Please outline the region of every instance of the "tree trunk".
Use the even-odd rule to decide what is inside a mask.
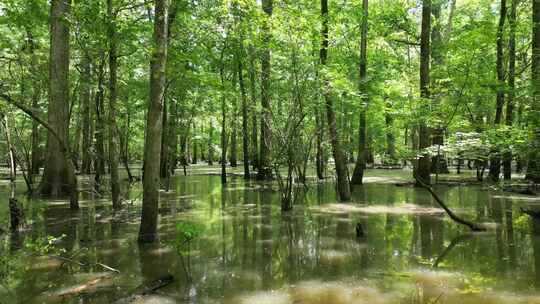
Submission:
[[[385,113],[386,135],[386,156],[387,158],[386,163],[392,165],[396,164],[395,137],[393,133],[393,126],[394,118],[392,114],[389,110],[386,110]],[[386,102],[386,109],[391,109],[393,103],[389,102]]]
[[[118,56],[117,51],[117,42],[116,23],[115,16],[113,12],[113,7],[112,0],[107,0],[108,28],[109,50],[109,111],[108,116],[109,120],[108,127],[109,161],[110,183],[113,208],[118,210],[121,206],[120,199],[120,192],[118,168],[119,159],[118,152],[118,143],[116,131],[117,130],[116,121],[117,93],[118,95],[117,84]]]
[[[81,90],[80,99],[82,110],[82,160],[81,173],[86,174],[91,174],[91,164],[92,164],[90,151],[92,144],[91,123],[90,84],[91,78],[90,63],[90,59],[89,55],[85,53],[82,58],[81,84]]]
[[[511,127],[513,123],[513,114],[515,90],[515,74],[516,52],[516,41],[515,37],[516,27],[516,22],[517,0],[512,0],[509,18],[509,23],[510,29],[508,50],[509,54],[508,83],[508,94],[506,108],[506,115],[505,122],[507,126]],[[503,155],[503,174],[505,180],[511,180],[512,164],[512,151],[506,151]]]
[[[430,81],[430,45],[431,23],[431,0],[424,0],[422,6],[421,42],[420,43],[420,86],[421,98],[426,99],[430,98],[430,93],[429,89]],[[417,164],[414,169],[414,174],[418,179],[427,184],[431,183],[430,174],[430,167],[431,161],[429,155],[422,154],[418,160]],[[418,148],[419,152],[424,153],[423,149],[429,147],[430,143],[430,132],[425,120],[424,120],[419,123],[418,138],[419,136]],[[416,186],[419,186],[418,181]]]
[[[348,177],[348,170],[342,149],[337,127],[335,113],[333,107],[333,102],[331,94],[331,87],[330,82],[327,76],[323,74],[324,84],[323,93],[325,100],[327,119],[335,164],[335,168],[337,179],[337,188],[340,200],[345,201],[349,200],[351,196],[350,191],[350,187]],[[322,32],[322,45],[320,51],[320,59],[322,67],[326,65],[327,57],[327,51],[329,42],[328,33],[328,0],[321,0]]]
[[[161,144],[160,167],[160,178],[166,179],[170,177],[169,162],[169,148],[168,144],[170,139],[169,118],[170,120],[169,113],[170,106],[169,103],[173,100],[171,99],[165,98],[163,102],[162,135]]]
[[[36,42],[30,29],[27,29],[27,35],[29,46],[29,50],[31,58],[31,70],[33,82],[32,99],[32,107],[34,111],[39,111],[39,101],[41,93],[41,87],[39,82],[38,71],[38,58],[35,53],[35,49],[37,48]],[[39,124],[36,120],[32,120],[31,147],[31,162],[28,173],[30,184],[33,184],[33,174],[39,174],[40,161],[41,155],[39,145]]]
[[[210,122],[208,136],[208,149],[207,162],[209,166],[213,165],[213,161],[214,155],[213,143],[212,138],[213,140],[214,127],[212,124],[212,122]]]
[[[497,33],[497,52],[496,61],[497,83],[496,114],[495,115],[494,123],[495,129],[502,122],[502,114],[505,96],[504,85],[505,87],[504,53],[504,26],[507,13],[506,0],[501,0],[499,21]],[[491,152],[489,174],[491,181],[498,181],[499,179],[501,161],[498,149],[493,149]]]
[[[532,34],[532,78],[533,100],[530,115],[532,118],[531,125],[532,135],[531,141],[526,178],[536,183],[540,183],[540,103],[540,0],[532,0],[532,23],[533,27]]]
[[[358,152],[356,162],[351,181],[352,184],[361,185],[366,165],[366,143],[367,131],[366,114],[369,101],[367,78],[367,43],[368,21],[368,0],[363,0],[362,9],[363,14],[362,18],[361,29],[360,54],[359,71],[359,93],[362,97],[362,101],[360,111],[358,140],[359,140]]]
[[[316,168],[317,178],[320,180],[324,179],[324,166],[325,168],[324,159],[323,141],[324,135],[324,125],[323,118],[317,105],[314,112],[315,117],[315,126],[317,131],[316,136]]]
[[[233,107],[232,114],[233,118],[231,122],[231,129],[230,134],[231,138],[230,147],[230,155],[229,159],[231,168],[232,167],[237,167],[238,163],[237,164],[238,157],[237,152],[238,154],[237,136],[238,132],[237,131],[237,120],[235,119],[237,115],[237,100],[235,95],[233,98]]]
[[[271,20],[273,8],[273,0],[262,0],[262,8],[267,17],[264,18],[262,31],[263,33],[263,48],[261,58],[261,127],[260,149],[259,158],[259,166],[257,176],[257,180],[267,180],[272,178],[271,161],[271,109],[270,89],[271,63],[270,42],[272,38],[271,27]]]
[[[431,52],[434,66],[439,68],[444,65],[443,46],[443,39],[441,31],[442,30],[441,11],[441,1],[436,1],[432,5],[432,12],[435,22],[431,34],[432,43]],[[440,173],[449,173],[446,159],[439,153],[431,158],[431,165],[430,172],[438,175]],[[432,144],[439,147],[444,145],[444,127],[441,122],[432,129],[433,132],[432,137]],[[432,99],[432,103],[435,110],[439,113],[441,106],[441,98],[438,96]],[[435,68],[435,77],[431,77],[432,86],[437,87],[437,79],[441,79],[441,71]],[[448,22],[451,23],[451,16],[449,16]],[[451,34],[449,29],[446,34]]]
[[[251,154],[252,168],[258,171],[258,154],[259,150],[258,143],[257,113],[256,105],[257,103],[256,88],[255,62],[255,57],[253,48],[250,44],[249,49],[249,74],[250,88],[251,108],[250,106],[251,114]]]
[[[155,12],[153,42],[150,76],[150,99],[147,118],[146,131],[146,138],[144,154],[143,193],[143,202],[141,220],[141,224],[138,238],[139,242],[153,242],[156,238],[158,211],[159,189],[160,181],[159,177],[162,129],[162,117],[163,101],[166,77],[165,73],[167,57],[168,13],[169,0],[154,0],[155,6]]]
[[[104,128],[104,83],[104,63],[102,60],[98,65],[98,72],[97,70],[98,78],[98,86],[95,98],[96,115],[95,136],[96,141],[95,166],[95,175],[96,189],[99,193],[99,189],[101,181],[101,176],[105,174],[105,165]]]
[[[250,175],[249,160],[249,140],[250,142],[248,127],[248,110],[247,97],[243,75],[243,70],[242,57],[244,54],[242,36],[239,43],[239,55],[237,55],[238,67],[238,77],[241,95],[242,103],[242,137],[243,159],[244,175],[244,179],[249,179]]]
[[[68,146],[69,110],[69,70],[70,42],[69,23],[64,21],[69,18],[71,4],[69,0],[64,1],[56,0],[52,0],[51,5],[51,22],[50,26],[51,40],[49,70],[49,92],[48,115],[48,122],[64,143]],[[46,161],[40,188],[40,193],[47,197],[62,197],[75,194],[76,186],[72,184],[71,178],[75,173],[69,164],[70,160],[64,154],[59,139],[55,138],[49,130],[47,137],[47,144]]]

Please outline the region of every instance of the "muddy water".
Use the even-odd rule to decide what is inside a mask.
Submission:
[[[520,211],[520,207],[540,205],[537,199],[505,194],[483,186],[439,187],[437,191],[457,213],[475,221],[489,223],[489,232],[474,235],[448,220],[425,191],[407,187],[397,187],[390,183],[369,183],[354,190],[353,203],[337,204],[332,184],[313,184],[290,214],[281,215],[277,193],[262,185],[232,178],[226,187],[222,187],[218,176],[196,175],[173,178],[170,192],[161,192],[159,229],[160,243],[148,246],[139,246],[136,241],[142,192],[135,187],[130,192],[126,206],[121,212],[113,213],[109,201],[88,195],[83,196],[80,212],[70,212],[68,203],[61,201],[25,201],[31,229],[17,237],[3,238],[0,249],[2,256],[0,268],[0,303],[111,303],[122,299],[124,303],[304,303],[308,304],[371,303],[540,303],[540,237],[533,237],[530,219]],[[151,295],[131,297],[140,285],[165,275],[172,274],[176,281]],[[178,223],[195,226],[200,236],[177,247]],[[360,239],[355,238],[355,225],[360,222],[367,237]],[[43,249],[48,236],[54,236],[47,248]],[[112,272],[102,264],[117,269],[120,273]],[[71,261],[61,260],[56,256],[69,257]]]

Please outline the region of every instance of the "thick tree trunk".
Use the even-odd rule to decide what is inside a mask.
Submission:
[[[144,154],[143,193],[143,202],[141,220],[141,224],[138,238],[139,242],[152,242],[156,239],[156,235],[158,215],[158,206],[160,181],[159,177],[162,129],[162,119],[163,101],[166,77],[165,73],[167,57],[168,13],[169,0],[154,0],[155,6],[155,12],[153,42],[150,76],[150,99],[147,118],[146,131],[146,138]]]
[[[515,97],[515,74],[516,52],[516,41],[515,37],[516,27],[516,22],[517,0],[512,0],[509,18],[509,23],[510,29],[508,50],[509,54],[508,83],[508,92],[506,108],[506,115],[505,122],[507,126],[511,127],[513,123],[514,95]],[[511,151],[506,151],[503,155],[503,174],[505,180],[511,180],[512,164],[512,155]]]
[[[271,27],[271,20],[273,8],[273,0],[262,0],[262,8],[266,16],[264,19],[262,33],[263,31],[263,48],[261,56],[261,125],[260,151],[259,156],[259,166],[257,176],[257,180],[267,180],[272,178],[271,159],[271,114],[271,95],[270,91],[271,75],[271,63],[270,42],[272,38]]]
[[[329,129],[329,133],[332,146],[335,164],[335,168],[337,179],[337,189],[340,201],[345,201],[349,200],[351,196],[350,191],[350,187],[348,177],[348,170],[345,157],[344,157],[338,132],[335,113],[333,107],[333,103],[330,84],[327,76],[323,74],[324,83],[323,94],[326,102],[325,102],[327,117],[327,121]],[[320,59],[322,67],[326,65],[329,40],[328,36],[328,0],[321,0],[322,32],[322,45],[320,51]]]
[[[526,178],[536,183],[540,183],[540,0],[532,0],[532,23],[533,27],[532,34],[532,81],[533,99],[532,106],[530,110],[530,117],[532,117],[531,125],[532,135],[530,147],[531,147],[528,157],[528,164]]]
[[[431,53],[434,66],[439,68],[444,65],[443,46],[443,39],[441,31],[442,30],[441,19],[441,1],[436,1],[432,5],[432,13],[435,23],[432,29],[431,37],[432,41]],[[449,173],[446,159],[442,155],[438,154],[431,158],[431,173],[439,174],[440,173]],[[444,145],[444,127],[440,121],[439,124],[432,129],[432,144],[440,147]],[[441,101],[441,97],[436,97],[431,100],[436,112],[440,114]],[[437,86],[437,80],[442,77],[440,69],[435,69],[435,77],[431,77],[432,84],[433,88]],[[451,22],[450,16],[448,22]],[[449,32],[445,33],[449,35]]]
[[[69,24],[65,20],[69,18],[71,4],[69,0],[62,1],[58,0],[51,1],[51,22],[50,26],[51,38],[49,73],[49,93],[48,116],[48,123],[54,130],[65,144],[68,145],[69,112],[69,56],[70,58]],[[75,175],[75,173],[68,163],[70,160],[66,158],[62,150],[62,144],[49,131],[47,135],[47,144],[46,161],[40,188],[40,193],[45,196],[50,197],[62,197],[74,194],[77,190],[70,177]]]
[[[366,148],[367,131],[366,114],[369,101],[367,78],[367,43],[368,21],[368,0],[363,0],[362,9],[363,14],[361,26],[360,54],[359,71],[359,93],[362,98],[359,121],[359,132],[358,137],[359,143],[357,157],[355,166],[351,180],[351,183],[357,185],[361,185],[366,165]]]
[[[117,76],[118,64],[116,23],[113,7],[112,0],[107,0],[108,28],[109,50],[109,102],[108,125],[108,142],[110,182],[113,208],[118,210],[121,206],[120,199],[120,191],[118,167],[119,161],[116,119],[116,108],[118,91],[117,88]]]
[[[420,86],[421,98],[426,99],[430,98],[430,93],[429,89],[430,81],[430,46],[431,24],[431,0],[424,0],[422,6],[422,19],[421,32],[420,55]],[[414,174],[418,179],[427,184],[430,184],[431,180],[430,173],[430,167],[431,161],[429,155],[422,154],[419,158],[416,166]],[[424,149],[430,146],[430,134],[429,129],[424,120],[419,123],[419,137],[418,148],[420,153],[422,153]]]
[[[502,121],[502,114],[505,96],[505,80],[504,57],[504,26],[507,13],[506,0],[501,0],[500,7],[500,12],[496,43],[497,45],[496,67],[497,77],[497,87],[496,110],[494,122],[494,126],[497,127]],[[500,152],[497,148],[491,151],[489,175],[492,181],[498,181],[499,179],[501,161]]]

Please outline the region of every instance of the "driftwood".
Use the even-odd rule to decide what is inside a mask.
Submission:
[[[439,256],[435,261],[433,265],[434,268],[437,268],[440,262],[442,262],[445,258],[453,249],[455,247],[459,244],[468,240],[472,238],[474,236],[471,234],[465,234],[467,235],[462,235],[455,238],[454,238],[448,246]]]
[[[125,298],[120,299],[114,302],[116,304],[126,304],[134,302],[146,296],[150,295],[154,293],[158,290],[170,284],[174,281],[174,276],[168,274],[161,277],[150,282],[144,283],[139,286],[133,291],[131,295]]]
[[[415,176],[414,177],[418,184],[419,185],[429,191],[432,196],[438,204],[441,208],[442,207],[451,219],[460,224],[464,225],[468,227],[473,231],[484,231],[487,229],[485,228],[480,225],[461,218],[452,212],[446,205],[442,200],[433,190],[430,186],[425,183]]]

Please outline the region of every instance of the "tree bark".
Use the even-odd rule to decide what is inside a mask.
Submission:
[[[510,28],[509,37],[508,54],[509,52],[508,73],[508,93],[506,107],[506,113],[505,122],[508,127],[512,127],[513,121],[514,98],[515,94],[515,75],[516,53],[516,41],[515,37],[516,31],[516,22],[517,0],[512,0],[510,12],[508,19]],[[512,164],[512,151],[506,151],[503,155],[503,174],[505,180],[511,180]]]
[[[117,47],[116,17],[113,11],[113,5],[112,0],[107,0],[108,27],[109,51],[109,102],[108,125],[109,161],[110,183],[113,208],[118,210],[121,206],[118,167],[119,160],[118,149],[116,118],[116,108],[118,91],[117,86],[118,54]]]
[[[496,40],[497,48],[496,62],[497,82],[497,87],[496,110],[494,122],[494,126],[497,127],[502,121],[502,114],[505,96],[505,87],[504,52],[504,27],[507,13],[506,0],[501,0],[500,7],[500,13]],[[500,172],[500,151],[497,149],[492,149],[490,159],[490,163],[489,176],[492,181],[498,181]]]
[[[540,0],[532,0],[532,67],[532,83],[533,97],[532,106],[530,110],[530,117],[532,117],[531,126],[532,133],[527,170],[526,178],[536,183],[540,183],[540,103]]]
[[[358,137],[359,143],[357,157],[355,166],[351,180],[351,183],[355,185],[361,185],[366,165],[366,148],[367,131],[366,114],[369,101],[369,97],[367,81],[367,44],[368,22],[368,0],[363,0],[362,9],[363,16],[362,17],[361,30],[360,51],[359,74],[359,93],[362,98],[359,121],[359,132]]]
[[[259,158],[259,166],[257,176],[257,180],[267,180],[272,178],[271,159],[271,114],[271,96],[270,92],[271,74],[271,63],[270,42],[272,38],[271,27],[271,20],[273,8],[273,0],[262,0],[262,8],[266,16],[263,22],[263,27],[262,31],[263,35],[263,48],[261,58],[261,127],[260,149]]]
[[[31,70],[33,83],[32,96],[32,107],[35,111],[39,111],[39,101],[41,93],[41,86],[39,82],[38,71],[38,58],[35,52],[37,46],[31,30],[28,27],[27,31],[27,35],[31,60]],[[31,147],[31,164],[29,164],[29,170],[28,174],[30,182],[32,185],[34,180],[33,175],[35,174],[39,174],[40,170],[39,171],[41,154],[39,146],[39,123],[32,119]]]
[[[104,79],[105,75],[104,68],[104,61],[102,60],[98,63],[97,78],[98,76],[97,85],[97,90],[95,98],[96,121],[95,130],[96,149],[94,165],[95,165],[95,174],[96,190],[98,190],[101,182],[101,176],[105,174],[105,164],[104,127],[105,122],[104,121]]]
[[[252,168],[258,171],[258,158],[259,160],[258,154],[259,150],[258,141],[257,115],[257,110],[256,106],[257,102],[256,89],[255,57],[254,53],[253,46],[249,45],[249,60],[250,58],[249,67],[250,95],[251,101],[251,136],[251,154]]]
[[[50,26],[51,40],[49,70],[49,92],[48,115],[48,123],[58,135],[63,142],[68,145],[69,111],[69,77],[70,37],[69,25],[65,20],[69,18],[71,4],[69,0],[52,0],[51,5],[51,22]],[[45,166],[40,186],[40,192],[43,196],[50,197],[64,197],[74,193],[76,190],[70,180],[70,176],[75,174],[70,171],[69,161],[62,152],[61,143],[49,131],[47,135],[47,149]]]
[[[82,161],[81,172],[84,174],[90,174],[92,161],[91,160],[90,150],[92,145],[91,122],[91,113],[90,90],[91,73],[90,66],[90,59],[89,54],[83,52],[82,62],[80,99],[82,110],[82,155]]]
[[[238,77],[239,83],[242,102],[242,137],[243,159],[244,175],[244,179],[249,179],[250,175],[249,160],[249,143],[250,141],[248,127],[248,112],[247,95],[244,82],[242,56],[244,55],[243,38],[241,36],[239,44],[239,48],[237,57],[238,71]]]
[[[158,206],[160,181],[159,177],[162,129],[162,114],[166,75],[165,75],[167,56],[168,16],[169,0],[154,0],[155,8],[153,43],[150,73],[150,99],[147,118],[146,131],[146,138],[144,154],[143,193],[143,202],[141,220],[141,224],[138,238],[139,242],[152,242],[156,239],[156,235],[158,215]]]
[[[430,46],[431,24],[431,0],[424,0],[422,6],[422,15],[420,53],[420,90],[422,99],[430,99],[430,92],[429,88],[430,84]],[[419,139],[418,146],[419,152],[422,153],[418,160],[415,170],[414,175],[427,184],[431,184],[430,169],[431,161],[429,155],[423,154],[425,148],[429,147],[430,143],[430,131],[424,119],[419,124],[418,135]],[[415,185],[419,186],[418,181]]]
[[[349,200],[351,196],[350,191],[350,187],[348,177],[348,170],[345,157],[343,153],[337,128],[335,112],[334,113],[330,81],[326,75],[323,75],[324,82],[323,95],[325,99],[325,103],[327,116],[327,120],[335,164],[335,168],[337,179],[337,188],[340,201],[345,201]],[[326,66],[327,58],[327,53],[329,41],[328,26],[328,0],[321,0],[322,33],[322,45],[320,51],[320,60],[322,67]]]

